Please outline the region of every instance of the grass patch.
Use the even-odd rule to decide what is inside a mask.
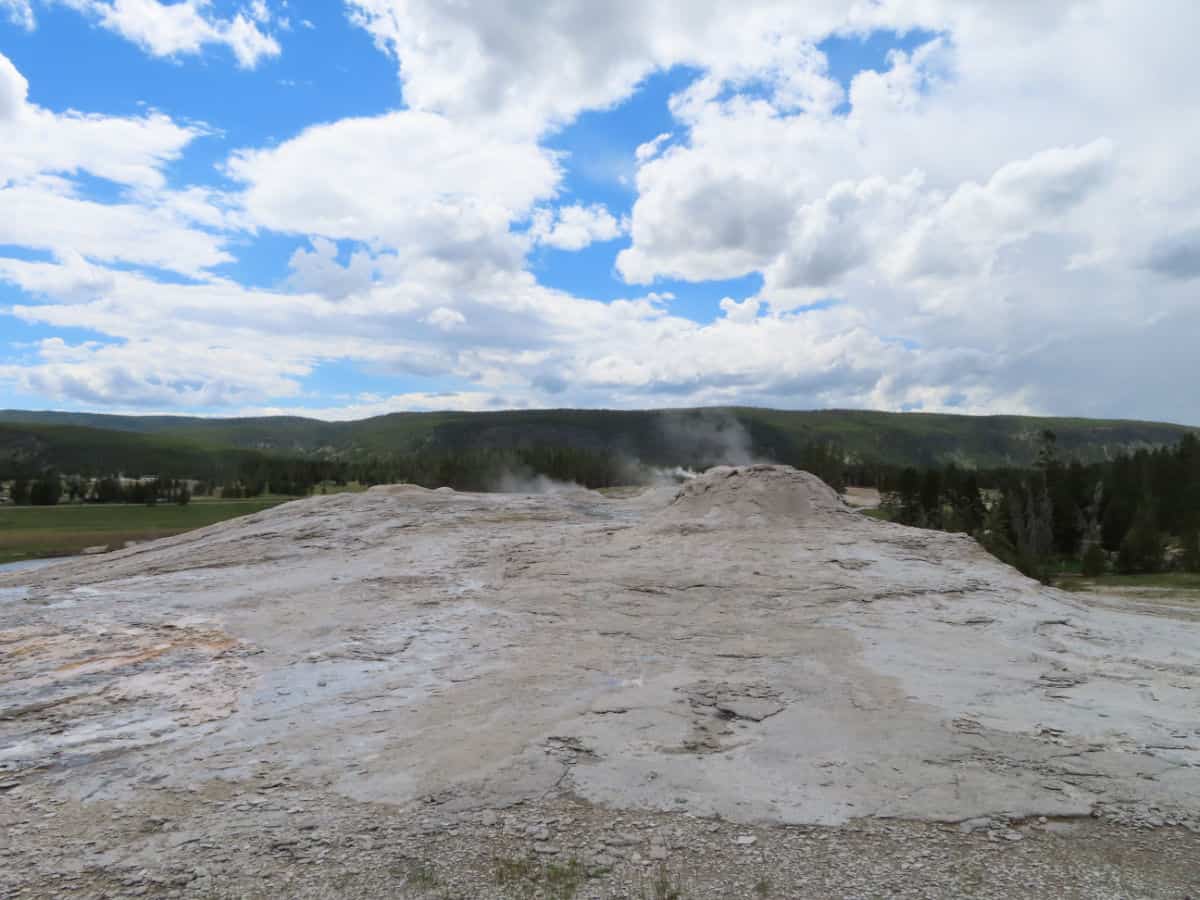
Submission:
[[[1056,579],[1055,586],[1068,591],[1118,591],[1124,589],[1149,588],[1186,593],[1200,593],[1200,573],[1180,572],[1167,572],[1163,573],[1122,575],[1114,574],[1089,578],[1071,575]]]
[[[648,884],[643,884],[640,894],[642,900],[684,900],[683,885],[663,866],[658,869]]]
[[[544,863],[527,857],[499,858],[495,861],[495,879],[497,884],[506,889],[505,893],[511,896],[522,898],[542,897],[548,900],[572,900],[587,879],[586,869],[577,859],[572,858],[565,861]]]
[[[533,860],[521,857],[515,858],[497,858],[495,862],[495,879],[497,884],[503,886],[519,885],[536,880],[538,866]]]
[[[572,858],[564,863],[550,863],[546,865],[543,871],[544,880],[550,897],[566,899],[573,898],[582,884],[586,881],[587,875],[585,869],[576,859]]]
[[[251,514],[279,504],[281,499],[268,498],[245,500],[202,500],[183,506],[163,504],[153,506],[116,504],[92,505],[62,505],[50,507],[0,507],[0,564],[31,559],[75,555],[88,547],[104,545],[117,550],[128,541],[147,541],[182,533],[236,517]]]
[[[405,875],[406,885],[421,890],[432,890],[438,886],[438,880],[433,870],[424,864],[418,864],[409,868]]]

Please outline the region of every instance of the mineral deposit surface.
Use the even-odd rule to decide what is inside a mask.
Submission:
[[[1024,842],[1028,896],[1185,896],[1200,827],[1200,622],[1189,607],[1128,608],[1046,588],[996,561],[966,537],[882,523],[856,512],[814,476],[783,467],[716,468],[684,484],[618,500],[575,488],[534,495],[456,493],[400,485],[301,501],[151,545],[0,578],[0,863],[0,892],[263,896],[420,895],[510,895],[489,867],[501,853],[578,863],[588,873],[579,896],[608,896],[710,844],[732,860],[704,875],[704,860],[686,864],[696,896],[752,896],[754,866],[767,866],[781,896],[891,896],[942,882],[905,863],[864,880],[852,857],[833,894],[769,850],[787,833],[876,843],[878,862],[922,835],[957,844],[938,853],[951,860]],[[1164,832],[1142,868],[1095,848],[1153,827]],[[945,895],[1013,896],[1010,884],[984,882]],[[1094,853],[1092,880],[1064,865]],[[1037,841],[1077,842],[1075,857]]]

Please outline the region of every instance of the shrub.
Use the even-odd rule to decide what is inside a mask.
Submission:
[[[1087,577],[1097,577],[1103,575],[1107,568],[1107,557],[1100,544],[1096,542],[1091,544],[1083,555],[1081,567],[1083,575]]]
[[[1180,562],[1183,569],[1190,572],[1200,572],[1200,532],[1194,531],[1184,534],[1183,541],[1183,551]]]
[[[1118,552],[1117,565],[1118,571],[1124,574],[1143,573],[1154,573],[1162,568],[1165,550],[1165,540],[1148,516],[1139,515],[1122,541]]]
[[[53,506],[58,504],[62,494],[62,487],[60,478],[56,473],[51,472],[32,482],[29,488],[29,503],[36,506]]]

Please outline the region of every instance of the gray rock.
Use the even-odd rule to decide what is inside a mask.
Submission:
[[[609,846],[622,847],[634,846],[642,842],[639,836],[626,832],[618,832],[603,839]]]
[[[736,718],[759,722],[777,714],[785,708],[785,704],[772,700],[764,700],[741,698],[723,700],[716,705],[718,710]]]
[[[959,832],[965,834],[971,834],[977,831],[988,829],[992,824],[992,819],[985,817],[978,817],[961,821],[958,827]]]

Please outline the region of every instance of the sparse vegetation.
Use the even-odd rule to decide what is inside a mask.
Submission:
[[[413,863],[403,868],[403,876],[405,885],[422,891],[428,891],[436,889],[439,884],[435,871],[425,863]]]
[[[657,870],[648,884],[643,885],[640,894],[642,900],[683,900],[684,894],[682,885],[666,866],[662,866]]]
[[[536,880],[537,866],[534,860],[527,857],[513,857],[511,858],[497,858],[495,862],[495,877],[497,885],[506,886],[519,885]]]
[[[571,858],[561,862],[544,862],[528,857],[496,858],[495,865],[495,880],[509,895],[522,900],[526,898],[541,897],[551,900],[572,900],[587,878],[586,868],[577,859]]]
[[[548,895],[559,900],[569,900],[575,896],[578,890],[586,880],[587,876],[584,866],[576,859],[572,858],[563,863],[548,863],[543,870],[544,879]]]

